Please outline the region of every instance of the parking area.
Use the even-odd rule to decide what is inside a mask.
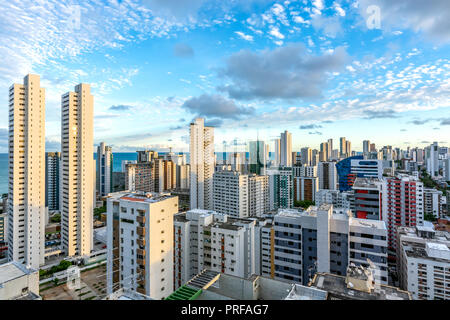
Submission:
[[[104,264],[93,269],[81,272],[80,287],[76,289],[69,289],[66,283],[55,286],[53,282],[41,285],[40,290],[40,294],[44,300],[98,300],[104,298],[106,294],[106,265]]]

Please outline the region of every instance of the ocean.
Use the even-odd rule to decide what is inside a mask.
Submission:
[[[0,153],[0,194],[7,193],[8,191],[8,153]],[[113,172],[120,172],[121,170],[122,161],[127,160],[137,160],[137,152],[129,152],[127,153],[113,153]],[[223,152],[216,152],[217,158],[219,160],[223,159]],[[187,160],[189,163],[189,154],[187,154]],[[162,156],[166,152],[159,152]],[[271,152],[269,158],[274,157]],[[96,153],[94,153],[94,159],[96,159]],[[248,157],[248,152],[246,152],[246,157]]]

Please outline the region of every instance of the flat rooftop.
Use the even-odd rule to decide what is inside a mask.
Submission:
[[[169,193],[155,193],[151,192],[147,193],[139,192],[120,192],[122,193],[118,193],[116,197],[114,197],[117,194],[111,194],[113,195],[111,196],[118,200],[122,200],[136,202],[140,202],[153,203],[165,200],[170,198],[175,197]]]
[[[317,273],[310,285],[317,288],[328,292],[328,300],[336,300],[334,299],[343,300],[411,300],[410,294],[406,291],[401,290],[397,288],[385,285],[380,285],[378,289],[375,289],[370,293],[353,289],[347,287],[346,281],[346,277],[328,273]]]
[[[13,261],[14,262],[11,262],[0,265],[0,284],[8,282],[26,275],[32,274],[32,273],[37,271],[33,269],[28,269],[23,265]]]
[[[375,189],[377,190],[378,189],[378,185],[381,181],[379,179],[375,178],[361,178],[359,177],[355,179],[353,186],[353,188]]]
[[[363,219],[353,218],[352,221],[352,226],[369,227],[369,228],[380,229],[386,229],[386,227],[385,222],[381,220],[377,220]]]

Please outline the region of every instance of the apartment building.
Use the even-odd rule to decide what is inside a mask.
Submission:
[[[315,201],[315,195],[319,188],[319,182],[318,177],[312,177],[302,176],[300,177],[294,177],[293,185],[294,201],[304,201],[306,200],[311,201]]]
[[[174,216],[174,289],[178,288],[205,269],[246,278],[255,273],[255,230],[256,220],[233,218],[225,214],[199,209],[193,209],[184,213],[180,213]]]
[[[382,182],[380,180],[373,178],[356,178],[352,188],[354,193],[354,212],[357,218],[365,219],[378,220],[382,220],[381,210],[382,204],[382,194],[381,190],[382,186]]]
[[[289,167],[293,166],[292,165],[292,134],[287,131],[283,132],[285,133],[281,133],[280,138],[280,166]]]
[[[424,217],[424,207],[423,184],[417,177],[399,174],[395,177],[384,177],[382,189],[382,218],[385,222],[388,230],[388,242],[390,253],[390,257],[393,261],[395,258],[397,228],[401,226],[409,227],[413,227],[417,225],[423,225]]]
[[[176,168],[176,188],[179,189],[189,189],[190,187],[190,165],[186,164],[181,164],[183,165],[177,165]]]
[[[297,166],[293,166],[294,173],[294,177],[317,177],[318,175],[318,171],[317,166],[313,166],[303,165],[300,166],[296,165]]]
[[[266,175],[262,175],[250,174],[248,177],[248,183],[249,189],[248,193],[249,201],[248,199],[249,208],[248,212],[250,217],[260,217],[269,211],[269,177]]]
[[[225,170],[214,173],[213,178],[213,197],[214,211],[225,214],[228,214],[233,217],[244,218],[249,216],[249,185],[248,176],[237,171],[229,171]]]
[[[121,192],[111,194],[107,201],[107,291],[109,295],[118,289],[123,288],[147,295],[154,299],[165,299],[172,291],[174,271],[173,267],[174,233],[173,235],[174,216],[178,211],[178,197],[165,193]]]
[[[190,125],[190,205],[191,209],[197,208],[211,210],[213,207],[213,177],[215,164],[214,145],[214,128],[205,126],[204,123],[204,118],[196,118]]]
[[[94,100],[89,84],[78,84],[73,92],[68,92],[62,96],[61,147],[61,187],[60,191],[61,211],[61,240],[63,249],[68,256],[74,256],[89,255],[93,247],[93,210],[94,206],[95,166],[93,158],[93,118]]]
[[[8,257],[9,261],[17,261],[35,269],[44,264],[45,212],[45,89],[40,87],[40,79],[38,75],[28,74],[24,79],[23,84],[13,84],[9,89],[9,179],[8,202]]]
[[[51,211],[60,209],[60,204],[59,200],[60,192],[59,188],[60,176],[60,152],[47,152],[45,155],[45,162],[46,168],[45,170],[46,174],[45,181],[46,199],[45,203],[47,208]]]
[[[307,284],[312,278],[316,272],[330,272],[339,275],[345,275],[347,266],[351,263],[358,265],[369,266],[368,258],[376,269],[377,279],[382,283],[387,283],[387,232],[383,221],[376,221],[353,218],[349,212],[333,213],[333,206],[329,204],[324,204],[319,207],[312,206],[305,210],[281,209],[274,217],[274,245],[275,255],[274,259],[275,271],[274,278],[289,280],[302,284]]]
[[[149,162],[140,162],[136,163],[130,163],[126,164],[125,181],[125,189],[130,191],[153,192],[155,191],[155,184],[154,180],[155,174],[155,169],[153,163]]]
[[[319,162],[318,167],[319,188],[320,189],[336,190],[337,188],[338,181],[337,180],[337,176],[336,163],[334,162]]]
[[[443,195],[442,191],[434,189],[426,188],[423,189],[424,201],[424,214],[432,215],[437,218],[441,217],[442,211],[443,199]]]
[[[269,183],[269,210],[272,210],[280,208],[289,208],[293,207],[294,194],[293,193],[293,169],[290,167],[280,167],[276,169],[268,169]]]
[[[325,203],[329,204],[333,204],[333,208],[339,208],[348,210],[354,202],[353,192],[340,192],[339,190],[335,190],[319,189],[315,195],[315,203],[317,207]]]
[[[112,192],[113,192],[113,155],[111,146],[106,146],[104,142],[101,142],[97,149],[96,170],[96,186],[99,196],[103,197]]]
[[[410,292],[415,300],[450,300],[450,233],[446,231],[436,231],[429,227],[419,226],[415,227],[399,227],[397,238],[397,267],[400,285],[401,288]]]

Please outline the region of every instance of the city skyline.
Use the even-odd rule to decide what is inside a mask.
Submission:
[[[332,137],[336,146],[341,136],[352,142],[352,150],[363,151],[362,140],[369,140],[379,147],[390,145],[405,149],[409,146],[425,147],[435,141],[442,145],[449,145],[450,119],[445,116],[448,106],[450,64],[447,58],[450,35],[443,29],[449,10],[447,2],[435,0],[424,11],[420,4],[403,1],[388,6],[387,1],[372,1],[380,10],[380,27],[369,28],[368,1],[232,1],[224,5],[214,1],[196,1],[189,6],[183,2],[131,1],[107,1],[101,8],[93,2],[51,2],[30,6],[26,1],[16,4],[4,3],[0,4],[1,64],[0,87],[6,93],[12,83],[19,83],[27,73],[40,74],[42,87],[46,88],[46,151],[60,151],[61,95],[78,83],[90,83],[96,100],[94,114],[94,145],[104,141],[116,152],[125,152],[148,147],[158,150],[170,147],[177,151],[189,152],[189,123],[198,116],[206,118],[206,124],[215,126],[215,150],[220,151],[224,139],[230,143],[237,137],[242,141],[263,140],[270,143],[285,130],[292,132],[292,150],[297,151],[306,146],[318,149],[321,143]],[[2,109],[0,152],[7,152],[7,109]],[[100,26],[94,23],[106,16],[113,17]],[[21,45],[10,37],[21,38]],[[7,104],[6,95],[2,95],[3,105]]]

